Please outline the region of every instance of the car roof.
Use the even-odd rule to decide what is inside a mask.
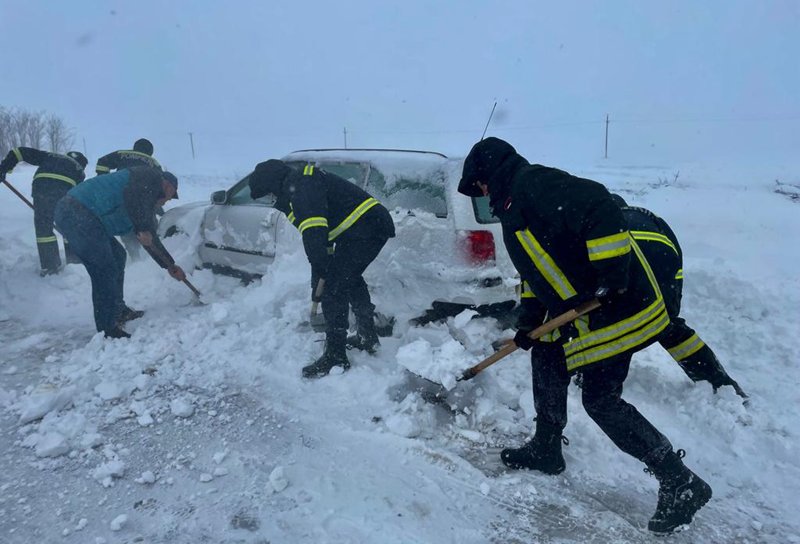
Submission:
[[[322,155],[326,156],[345,157],[355,158],[356,157],[373,157],[378,155],[395,156],[402,154],[411,154],[423,156],[439,157],[445,159],[449,158],[442,153],[433,151],[402,149],[376,148],[319,148],[315,149],[304,149],[291,152],[284,159],[288,160],[296,155],[312,154],[316,156]]]

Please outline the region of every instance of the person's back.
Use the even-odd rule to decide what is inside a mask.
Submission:
[[[153,156],[153,145],[147,139],[139,139],[134,144],[133,149],[116,150],[98,159],[96,166],[96,174],[100,175],[109,173],[113,171],[139,166],[143,166],[157,168],[161,169],[161,165]]]

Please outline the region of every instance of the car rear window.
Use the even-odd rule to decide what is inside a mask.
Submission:
[[[472,200],[474,214],[477,222],[481,224],[488,224],[497,223],[500,221],[497,217],[493,215],[489,203],[489,197],[485,196],[480,197],[473,197]]]
[[[366,190],[376,198],[389,210],[397,208],[412,210],[421,210],[434,214],[438,217],[447,217],[447,208],[444,172],[438,169],[419,172],[409,172],[385,173],[372,165],[369,175]]]

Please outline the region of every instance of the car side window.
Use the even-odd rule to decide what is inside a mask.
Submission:
[[[488,196],[483,196],[479,197],[474,197],[471,199],[473,204],[473,209],[476,220],[479,224],[487,224],[498,223],[500,220],[493,214],[489,204],[490,200]]]
[[[434,214],[438,217],[447,217],[447,207],[445,185],[445,173],[439,169],[417,175],[406,173],[387,176],[373,166],[370,170],[366,190],[376,198],[389,210],[397,208],[412,210],[421,210]]]
[[[272,197],[266,196],[253,200],[250,196],[249,179],[249,175],[239,181],[235,186],[228,191],[228,195],[227,204],[234,205],[243,205],[257,203],[270,206],[273,200]]]

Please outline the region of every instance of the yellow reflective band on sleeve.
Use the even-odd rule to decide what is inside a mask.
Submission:
[[[287,218],[291,224],[295,225],[296,218],[294,214],[294,212],[290,212]]]
[[[379,204],[379,202],[374,198],[370,197],[363,202],[358,206],[338,225],[329,232],[328,240],[332,241],[353,225],[357,221],[371,208]]]
[[[309,176],[313,175],[314,171],[314,166],[309,164],[304,167],[303,174],[305,176]]]
[[[705,343],[701,340],[697,334],[693,334],[690,338],[673,347],[668,349],[668,351],[675,361],[680,362],[698,351],[705,346]]]
[[[625,232],[586,241],[589,259],[591,261],[607,259],[630,253],[630,233],[626,230]]]
[[[42,179],[51,179],[65,182],[72,186],[76,186],[76,181],[66,176],[50,173],[41,173],[34,176],[33,180]]]
[[[21,151],[17,148],[13,148],[12,150],[18,161],[22,163],[23,159]]]
[[[683,274],[683,270],[682,268],[678,270],[675,276],[675,279],[681,279],[681,281],[684,277]]]
[[[326,218],[322,217],[312,217],[302,221],[299,225],[298,228],[301,234],[306,230],[310,228],[321,227],[328,228],[328,222]]]
[[[42,244],[58,242],[56,236],[48,236],[46,237],[36,237],[36,240],[37,244]]]
[[[110,172],[110,168],[103,166],[98,165],[97,167],[96,165],[95,171],[98,173],[106,173]]]
[[[515,233],[520,243],[533,262],[537,269],[542,275],[548,283],[558,294],[563,301],[577,294],[575,290],[567,278],[534,236],[528,228]]]
[[[660,233],[649,231],[631,231],[631,234],[635,240],[640,240],[657,242],[665,244],[673,250],[676,254],[679,254],[678,250],[672,241],[666,236]]]

